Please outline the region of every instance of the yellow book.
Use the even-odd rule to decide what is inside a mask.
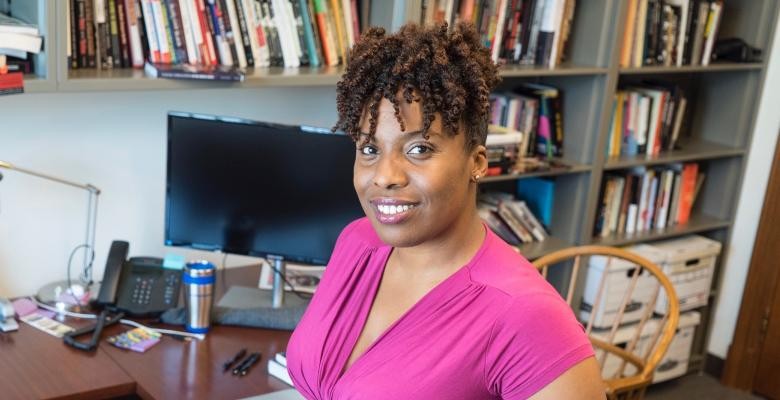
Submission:
[[[346,28],[344,24],[344,20],[343,13],[340,6],[340,0],[331,0],[330,2],[333,19],[336,30],[337,44],[338,52],[344,63],[346,64],[347,60],[348,47],[346,35]]]
[[[611,139],[612,143],[610,147],[610,156],[617,157],[620,155],[621,145],[622,140],[623,122],[624,114],[623,116],[624,106],[625,92],[617,92],[616,110],[615,113],[615,123],[614,125]]]

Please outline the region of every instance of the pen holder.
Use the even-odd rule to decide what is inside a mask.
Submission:
[[[199,333],[204,333],[208,332],[210,325],[211,311],[213,306],[213,302],[215,281],[215,266],[210,262],[201,260],[197,261],[188,262],[185,268],[183,280],[185,291],[185,304],[186,316],[185,327],[188,332]]]

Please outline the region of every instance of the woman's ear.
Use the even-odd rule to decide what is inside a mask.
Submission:
[[[471,151],[470,155],[471,165],[472,163],[471,175],[472,179],[478,180],[486,175],[488,166],[487,155],[487,151],[485,145],[476,145]]]

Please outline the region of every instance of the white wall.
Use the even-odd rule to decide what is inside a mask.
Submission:
[[[759,108],[751,147],[749,153],[744,180],[739,196],[736,217],[731,236],[731,245],[727,253],[727,258],[723,264],[723,277],[716,305],[714,321],[708,346],[708,352],[725,359],[734,334],[745,283],[750,263],[756,234],[763,205],[766,187],[780,128],[780,29],[776,29],[769,62],[769,66]]]
[[[329,127],[335,122],[335,87],[322,88],[292,88],[142,92],[54,94],[33,94],[0,96],[0,159],[31,169],[79,182],[94,184],[102,190],[99,202],[95,267],[95,277],[100,279],[111,240],[119,239],[129,240],[131,255],[162,255],[169,252],[221,260],[218,256],[163,247],[164,192],[166,149],[166,112],[170,110],[199,112],[285,123],[298,123]],[[81,190],[10,171],[0,170],[4,177],[0,184],[0,296],[14,296],[33,293],[46,282],[65,279],[67,259],[72,248],[84,241],[87,194]],[[246,258],[232,257],[227,262],[232,265],[254,261]],[[81,257],[74,261],[74,278],[80,269]]]

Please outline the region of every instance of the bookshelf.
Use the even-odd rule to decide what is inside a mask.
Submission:
[[[722,264],[727,256],[740,185],[742,180],[769,57],[770,41],[777,24],[780,0],[725,0],[725,13],[718,32],[719,37],[740,37],[752,46],[764,50],[761,63],[715,63],[705,66],[623,68],[619,66],[619,56],[625,29],[628,2],[617,0],[578,0],[567,52],[567,61],[553,69],[530,66],[508,66],[501,69],[502,82],[499,90],[509,90],[522,82],[546,83],[562,89],[564,93],[565,162],[573,167],[566,169],[490,177],[483,179],[482,187],[515,193],[525,178],[545,177],[555,181],[555,212],[551,224],[552,237],[543,242],[523,245],[518,249],[529,259],[576,244],[626,245],[696,233],[721,241],[723,246],[713,283],[715,289],[720,285]],[[140,70],[69,70],[65,56],[67,43],[65,1],[47,0],[23,0],[10,3],[14,13],[22,13],[37,23],[45,37],[44,50],[37,58],[37,74],[25,77],[26,92],[61,92],[193,90],[207,88],[334,87],[342,72],[341,68],[259,68],[248,71],[245,83],[229,83],[180,81],[146,78]],[[707,174],[688,224],[630,235],[614,235],[603,238],[594,237],[593,232],[604,174],[640,166],[657,166],[677,162],[699,162]],[[673,82],[684,88],[689,97],[688,119],[678,149],[662,152],[655,157],[637,156],[608,157],[605,150],[608,141],[613,95],[621,86],[648,79]],[[371,23],[393,28],[406,21],[419,21],[421,0],[376,1],[377,7],[372,9]],[[703,370],[712,313],[710,307],[701,307],[702,321],[697,330],[689,371]]]

